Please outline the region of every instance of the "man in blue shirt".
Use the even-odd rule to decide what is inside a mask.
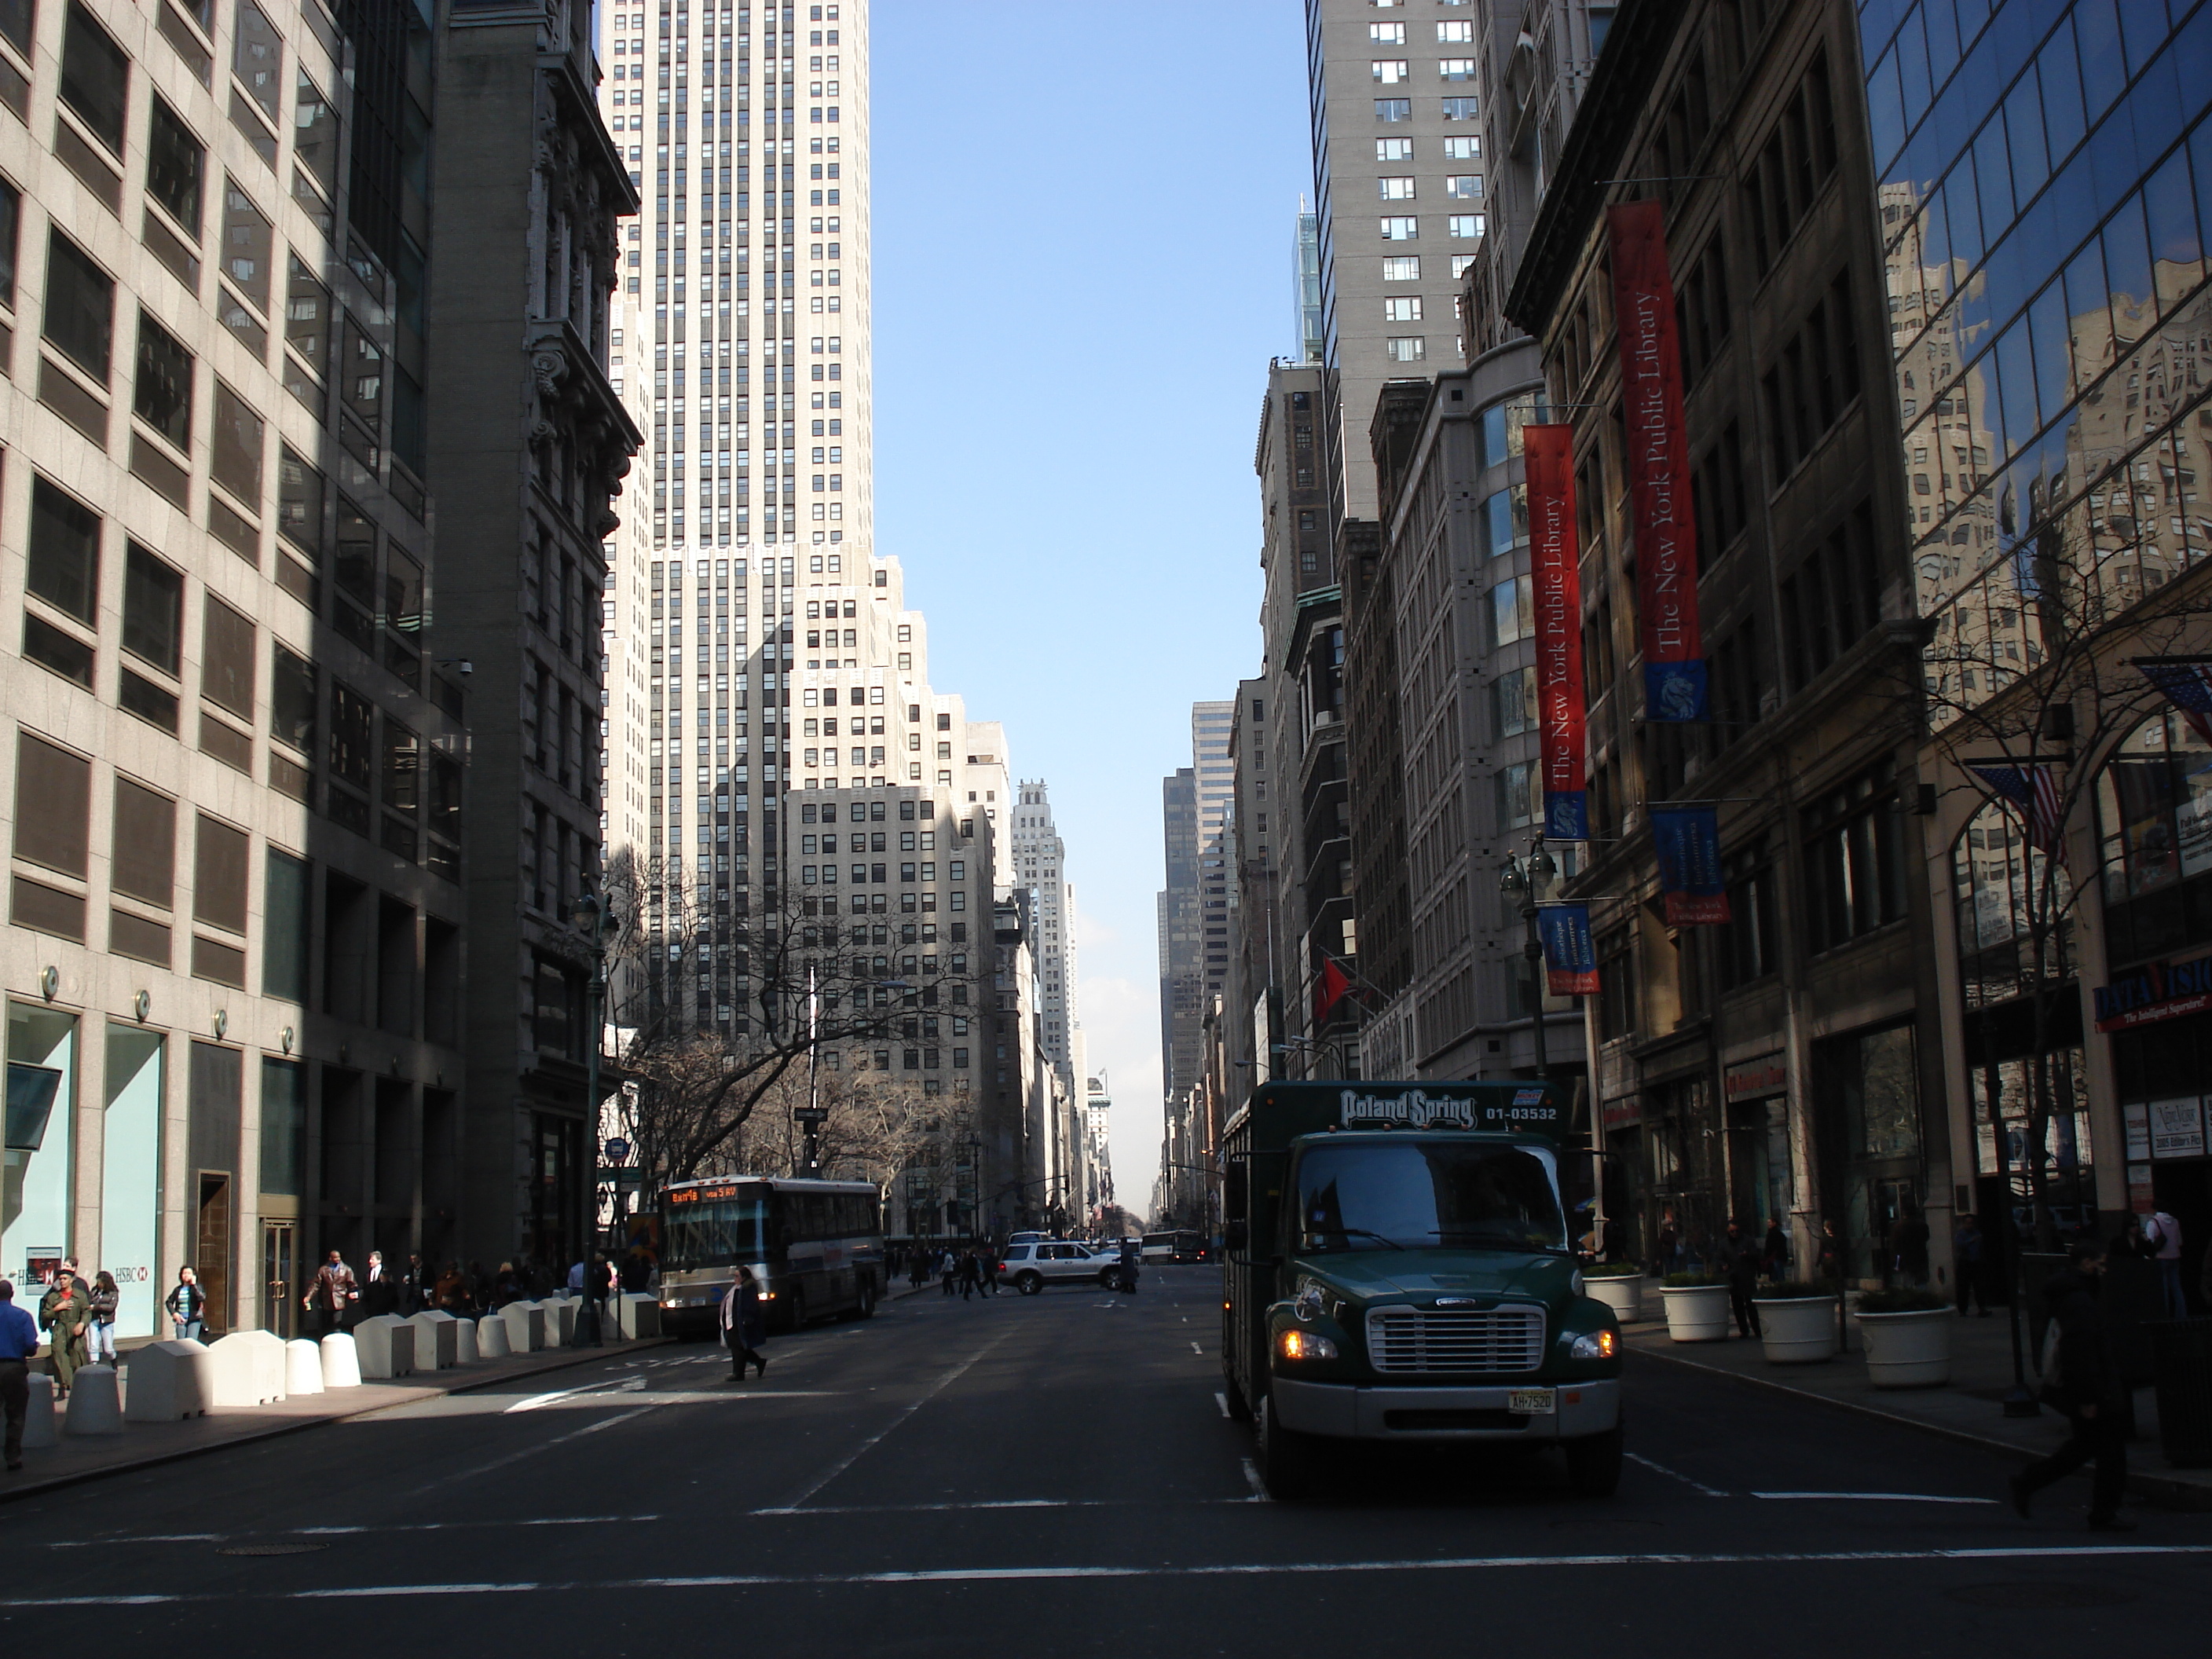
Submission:
[[[28,1361],[40,1344],[33,1316],[15,1305],[14,1284],[0,1279],[0,1409],[4,1409],[4,1449],[6,1469],[11,1472],[21,1469],[21,1445],[27,1407]]]

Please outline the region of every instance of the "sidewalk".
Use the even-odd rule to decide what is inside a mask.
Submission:
[[[161,1424],[126,1423],[121,1434],[74,1437],[64,1433],[54,1447],[26,1449],[22,1471],[0,1474],[0,1504],[18,1500],[98,1478],[118,1474],[363,1416],[395,1406],[527,1380],[538,1375],[656,1348],[675,1339],[651,1336],[634,1340],[611,1340],[603,1347],[563,1347],[427,1372],[398,1382],[377,1382],[289,1398],[264,1407],[212,1408],[200,1417]],[[65,1413],[65,1406],[57,1409],[58,1427]]]
[[[2007,1419],[2000,1404],[2013,1383],[2009,1323],[2001,1309],[1987,1317],[1960,1318],[1954,1328],[1952,1382],[1942,1387],[1912,1389],[1875,1389],[1869,1382],[1853,1328],[1853,1349],[1820,1364],[1770,1364],[1757,1339],[1679,1344],[1669,1340],[1664,1321],[1638,1321],[1623,1326],[1624,1342],[1631,1351],[1653,1358],[1857,1412],[2000,1451],[2025,1461],[2048,1454],[2067,1437],[2066,1419],[2046,1407],[2033,1419]],[[2154,1391],[2146,1388],[2135,1391],[2137,1436],[2129,1443],[2130,1493],[2141,1501],[2171,1508],[2212,1510],[2212,1469],[2174,1468],[2160,1452]],[[2039,1386],[2029,1359],[2028,1387]]]

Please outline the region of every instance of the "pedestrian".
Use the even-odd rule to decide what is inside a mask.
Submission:
[[[111,1272],[103,1269],[96,1275],[89,1297],[88,1328],[88,1364],[115,1364],[117,1358],[114,1334],[119,1304],[119,1289]]]
[[[2154,1260],[2162,1300],[2168,1317],[2186,1318],[2188,1312],[2182,1283],[2180,1261],[2183,1239],[2179,1223],[2169,1213],[2160,1210],[2153,1212],[2143,1225],[2145,1241],[2155,1248]]]
[[[303,1300],[303,1306],[317,1314],[322,1336],[337,1333],[349,1327],[354,1306],[360,1299],[360,1291],[354,1273],[337,1249],[331,1249]]]
[[[1000,1276],[1003,1267],[1000,1249],[994,1244],[987,1249],[982,1256],[982,1293],[994,1297],[1000,1293]]]
[[[1822,1221],[1820,1237],[1817,1241],[1815,1276],[1822,1280],[1840,1281],[1844,1273],[1844,1247],[1832,1218]]]
[[[191,1266],[180,1267],[177,1284],[165,1299],[164,1306],[172,1319],[173,1340],[198,1340],[204,1328],[203,1315],[207,1296]]]
[[[1790,1248],[1788,1239],[1778,1218],[1770,1218],[1764,1239],[1762,1259],[1765,1276],[1771,1281],[1780,1282],[1789,1278]]]
[[[20,1471],[22,1467],[22,1439],[27,1410],[29,1362],[40,1345],[39,1333],[31,1315],[15,1305],[15,1286],[11,1281],[0,1279],[0,1412],[4,1412],[4,1460],[7,1471]]]
[[[402,1314],[410,1316],[433,1306],[432,1270],[426,1265],[419,1254],[410,1253],[407,1265],[402,1274],[399,1286]]]
[[[439,1277],[434,1288],[435,1305],[441,1310],[458,1317],[464,1316],[470,1310],[466,1279],[457,1260],[450,1260],[447,1267]]]
[[[926,1280],[927,1270],[927,1259],[926,1251],[918,1245],[910,1253],[908,1273],[910,1289],[917,1291]]]
[[[2118,1372],[2098,1291],[2106,1263],[2106,1246],[2094,1240],[2077,1243],[2069,1249],[2070,1266],[2052,1275],[2043,1289],[2046,1304],[2059,1329],[2057,1365],[2046,1378],[2044,1397],[2067,1414],[2072,1435],[2058,1449],[2011,1479],[2012,1505],[2023,1518],[2029,1516],[2033,1494],[2094,1460],[2095,1465],[2087,1524],[2092,1530],[2132,1531],[2135,1525],[2118,1513],[2126,1482],[2125,1441],[2130,1401]]]
[[[652,1270],[651,1258],[641,1246],[633,1246],[625,1256],[620,1275],[621,1288],[627,1293],[644,1293],[649,1285]]]
[[[1722,1263],[1729,1285],[1731,1304],[1741,1337],[1748,1339],[1762,1334],[1759,1316],[1753,1296],[1757,1288],[1761,1257],[1759,1248],[1735,1218],[1729,1221],[1722,1249]]]
[[[954,1294],[958,1270],[957,1256],[949,1247],[942,1252],[937,1265],[938,1273],[941,1281],[942,1294],[948,1298]]]
[[[1924,1285],[1928,1276],[1930,1231],[1922,1212],[1908,1206],[1893,1229],[1890,1240],[1893,1252],[1892,1268],[1893,1280],[1917,1287]]]
[[[1973,1212],[1963,1213],[1954,1233],[1954,1257],[1957,1308],[1961,1317],[1966,1314],[1970,1297],[1983,1317],[1989,1315],[1984,1279],[1985,1242]]]
[[[757,1374],[764,1376],[767,1359],[759,1350],[765,1341],[765,1327],[757,1280],[749,1267],[738,1263],[732,1269],[731,1285],[726,1291],[717,1313],[722,1340],[732,1355],[732,1381],[744,1382],[748,1362],[757,1366]]]
[[[970,1299],[981,1290],[982,1279],[981,1264],[975,1252],[970,1249],[962,1254],[960,1267],[961,1294],[963,1300]]]
[[[66,1266],[58,1272],[40,1306],[39,1325],[48,1333],[49,1369],[56,1382],[56,1400],[64,1399],[72,1385],[76,1370],[84,1364],[83,1328],[90,1299]]]
[[[580,1255],[571,1266],[567,1275],[566,1288],[570,1293],[580,1297],[586,1291],[586,1277],[587,1263]]]
[[[1608,1213],[1604,1220],[1601,1232],[1602,1246],[1602,1259],[1609,1262],[1624,1262],[1627,1261],[1626,1237],[1623,1222],[1619,1216]]]
[[[368,1255],[366,1281],[360,1286],[359,1301],[361,1315],[369,1318],[395,1314],[398,1304],[398,1291],[395,1282],[386,1269],[380,1251],[372,1250]]]

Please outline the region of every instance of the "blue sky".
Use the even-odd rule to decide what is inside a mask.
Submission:
[[[1258,495],[1251,463],[1267,359],[1296,350],[1291,272],[1295,211],[1310,185],[1301,12],[1293,0],[1205,0],[1200,3],[874,0],[872,27],[877,550],[902,560],[908,602],[929,616],[932,682],[965,696],[971,717],[1003,719],[1017,775],[1048,781],[1078,895],[1080,999],[1091,1069],[1109,1072],[1116,1100],[1113,1163],[1122,1201],[1142,1208],[1157,1167],[1160,1121],[1155,895],[1163,879],[1159,780],[1189,760],[1189,703],[1226,696],[1258,665]]]

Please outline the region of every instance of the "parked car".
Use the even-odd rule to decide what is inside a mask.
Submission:
[[[1009,1244],[998,1270],[997,1279],[1026,1295],[1038,1294],[1048,1283],[1093,1283],[1110,1289],[1121,1286],[1123,1273],[1118,1248],[1105,1251],[1096,1250],[1088,1244],[1070,1241],[1040,1240]]]

